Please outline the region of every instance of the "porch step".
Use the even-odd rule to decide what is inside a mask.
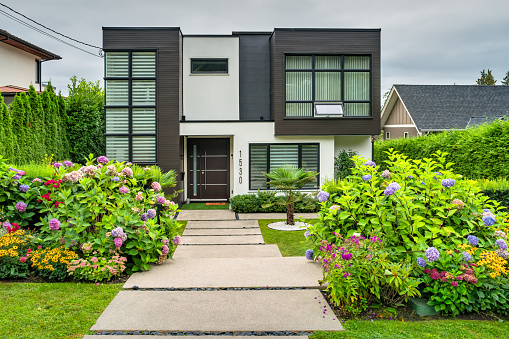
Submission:
[[[259,228],[252,228],[230,229],[223,229],[219,228],[211,229],[190,229],[186,228],[183,234],[184,237],[191,236],[189,237],[196,236],[221,236],[244,235],[260,235],[262,234]]]
[[[195,220],[215,221],[228,220],[236,220],[235,213],[230,210],[183,210],[178,214],[177,220],[186,220],[190,221]]]
[[[233,220],[211,221],[203,221],[191,220],[186,224],[186,229],[213,229],[217,228],[222,229],[224,228],[229,229],[258,228],[259,228],[259,223],[255,220]]]
[[[209,246],[205,245],[181,246],[178,247],[173,256],[175,260],[182,258],[237,258],[260,257],[282,257],[277,245],[273,244],[267,244],[263,245],[223,245]]]
[[[239,235],[235,236],[198,236],[182,237],[182,245],[234,245],[257,244],[264,244],[263,236],[259,235]]]
[[[263,291],[120,291],[92,327],[91,331],[134,331],[138,330],[157,331],[241,332],[290,331],[304,331],[308,332],[317,330],[334,331],[343,330],[341,324],[327,304],[318,290],[269,290]]]

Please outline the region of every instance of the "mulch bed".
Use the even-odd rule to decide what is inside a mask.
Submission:
[[[50,280],[44,278],[39,276],[31,276],[25,279],[7,280],[0,280],[0,283],[58,283],[58,281]],[[124,275],[109,281],[99,282],[99,284],[122,284],[126,282],[131,275]],[[71,283],[97,284],[95,282],[89,281],[81,281],[69,279],[60,282]]]

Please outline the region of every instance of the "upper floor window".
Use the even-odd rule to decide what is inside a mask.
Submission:
[[[41,61],[37,59],[35,59],[35,83],[39,84],[40,82],[41,84]]]
[[[156,162],[156,52],[140,51],[125,52],[105,52],[105,91],[106,155],[118,161],[129,161],[147,164]]]
[[[205,59],[191,59],[191,74],[228,74],[228,59],[215,58]]]
[[[285,100],[287,117],[340,116],[371,116],[371,57],[364,55],[285,55],[285,79],[286,89]]]

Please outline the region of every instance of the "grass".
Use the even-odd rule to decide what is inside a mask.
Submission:
[[[225,203],[225,205],[206,205],[206,203],[188,203],[190,204],[185,204],[179,209],[184,210],[206,210],[225,209],[229,209],[229,203]]]
[[[460,320],[450,319],[452,320],[426,320],[414,322],[407,322],[383,320],[373,322],[367,321],[349,320],[344,324],[345,332],[317,332],[310,337],[310,339],[337,339],[344,338],[351,339],[356,338],[361,339],[389,338],[393,339],[422,338],[444,339],[471,338],[477,338],[490,339],[506,337],[509,326],[509,322],[500,323],[493,321],[482,321]]]
[[[2,321],[0,321],[0,338],[49,338],[53,339],[60,338],[80,338],[89,333],[88,329],[94,324],[101,313],[122,288],[122,284],[110,284],[100,285],[81,283],[0,283],[0,303],[2,310]]]
[[[262,219],[258,220],[262,235],[266,244],[277,244],[282,255],[283,256],[304,256],[307,249],[309,249],[311,244],[305,239],[304,234],[305,231],[279,231],[268,228],[267,225],[274,222],[282,221],[286,221],[286,219]],[[305,219],[304,221],[308,223],[312,223],[317,221],[317,219]]]

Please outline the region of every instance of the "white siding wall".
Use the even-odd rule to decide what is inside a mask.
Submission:
[[[239,120],[239,37],[183,37],[183,113],[187,121],[198,120]],[[228,74],[191,74],[191,58],[228,58]]]
[[[35,86],[35,61],[36,57],[34,55],[11,46],[4,43],[0,43],[0,86],[11,85],[28,88],[31,83]]]
[[[361,156],[367,159],[371,159],[372,147],[371,140],[371,136],[367,135],[368,136],[334,136],[334,157],[340,152],[344,150],[348,151],[350,149],[358,152],[360,156]]]
[[[274,137],[274,123],[260,123],[256,122],[244,123],[238,123],[181,123],[180,128],[181,135],[192,137],[231,137],[231,166],[230,170],[231,176],[231,184],[230,188],[233,192],[232,196],[256,191],[249,191],[249,144],[252,143],[320,143],[320,179],[327,177],[332,178],[334,174],[334,163],[335,141],[333,136],[320,136]],[[242,168],[242,183],[239,182],[240,172],[241,166]],[[187,176],[183,185],[187,188]],[[187,173],[187,164],[185,161],[184,167]],[[239,159],[242,159],[242,166],[240,165]],[[187,147],[184,152],[187,154]],[[183,159],[187,159],[186,155]]]

